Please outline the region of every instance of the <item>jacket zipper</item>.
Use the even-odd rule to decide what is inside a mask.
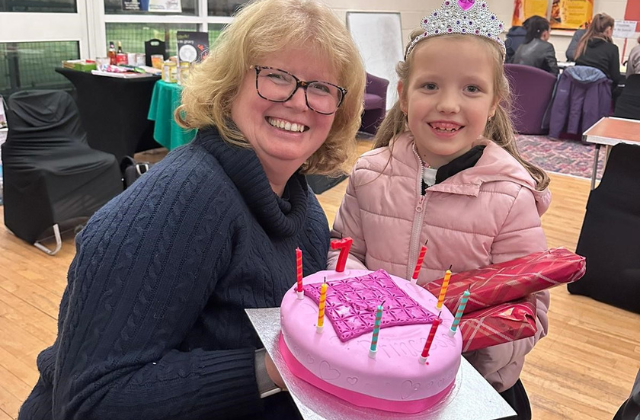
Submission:
[[[420,196],[420,198],[416,206],[415,211],[410,242],[409,256],[409,260],[407,263],[407,273],[406,278],[411,279],[421,246],[420,235],[424,218],[424,214],[423,211],[426,199],[426,192],[422,195],[423,163],[416,150],[414,143],[413,151],[419,164],[419,168],[417,180],[417,191]]]

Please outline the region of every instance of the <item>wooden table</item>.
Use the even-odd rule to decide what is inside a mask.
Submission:
[[[619,143],[631,144],[640,146],[640,121],[620,118],[608,117],[604,117],[583,133],[583,141],[595,144],[596,146],[591,183],[591,189],[595,188],[595,184],[600,147],[605,144],[607,154],[605,155],[608,157],[609,148]]]

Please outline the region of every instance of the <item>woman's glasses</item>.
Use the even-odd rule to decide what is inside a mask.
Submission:
[[[305,93],[306,105],[312,110],[320,114],[327,115],[335,114],[348,90],[338,86],[327,82],[319,81],[302,81],[292,74],[283,70],[271,67],[253,65],[256,72],[256,87],[258,95],[264,99],[274,102],[286,102],[294,95],[298,88],[302,88]]]

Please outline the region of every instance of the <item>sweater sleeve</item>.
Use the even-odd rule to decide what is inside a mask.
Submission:
[[[550,301],[549,291],[536,292],[536,322],[537,328],[535,336],[490,347],[465,354],[467,359],[497,391],[501,392],[513,386],[518,379],[523,366],[524,356],[530,352],[539,339],[547,335],[548,329],[548,320],[547,313]],[[542,230],[540,219],[532,192],[525,188],[521,188],[513,203],[512,207],[500,233],[494,242],[493,249],[493,263],[498,263],[510,260],[547,249],[546,239]]]
[[[622,80],[622,77],[620,71],[620,61],[619,50],[616,45],[612,44],[613,48],[611,48],[612,52],[611,55],[611,59],[609,65],[609,73],[611,77],[614,89]]]
[[[148,175],[107,205],[90,221],[77,240],[77,255],[68,275],[69,279],[61,325],[53,379],[53,417],[68,419],[178,419],[227,418],[253,414],[261,409],[255,374],[253,348],[234,348],[211,351],[195,348],[182,348],[183,340],[196,324],[212,293],[217,281],[227,270],[231,255],[235,211],[222,182],[214,182],[199,159],[193,159],[183,168]]]
[[[331,234],[332,238],[338,238],[351,237],[353,241],[346,265],[346,269],[365,269],[366,244],[362,229],[359,203],[357,197],[356,185],[358,184],[357,164],[349,179],[347,189],[335,219]],[[328,257],[328,269],[335,269],[340,251],[330,249]]]

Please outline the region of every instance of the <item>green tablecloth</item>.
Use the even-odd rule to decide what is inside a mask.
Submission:
[[[173,117],[174,110],[179,106],[182,87],[174,83],[167,83],[159,79],[155,84],[149,110],[148,119],[155,121],[155,126],[153,136],[158,143],[170,150],[190,142],[195,136],[196,130],[186,130],[177,125]]]

